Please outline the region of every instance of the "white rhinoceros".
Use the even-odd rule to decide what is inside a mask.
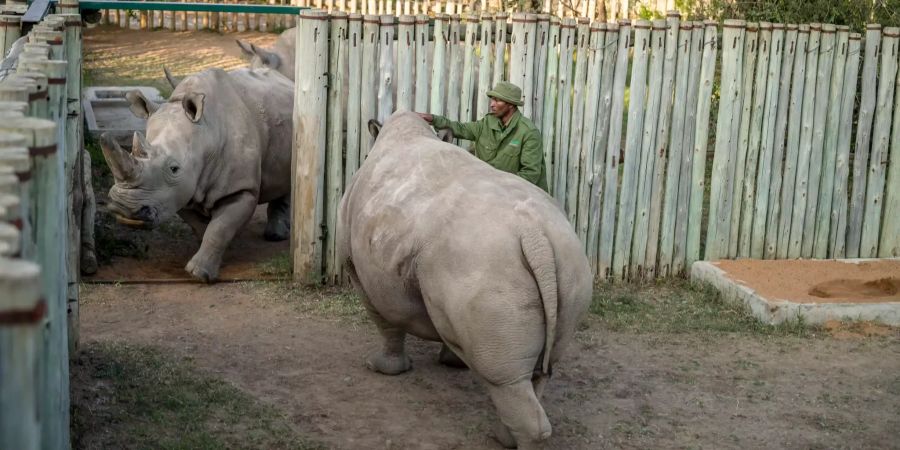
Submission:
[[[235,235],[249,220],[258,204],[268,203],[268,220],[264,235],[267,240],[283,240],[289,236],[289,207],[293,101],[294,91],[292,82],[274,70],[244,68],[228,72],[218,69],[208,69],[179,81],[167,102],[159,105],[148,100],[137,90],[127,93],[132,112],[147,119],[146,138],[139,132],[134,134],[132,151],[125,151],[108,132],[101,136],[101,148],[116,182],[109,192],[108,208],[122,223],[151,229],[176,213],[192,227],[203,243],[184,268],[195,277],[209,283],[217,278],[223,254]]]
[[[377,123],[370,122],[370,131],[377,137],[371,152],[347,188],[340,204],[337,229],[338,257],[383,337],[383,349],[367,357],[368,369],[387,374],[398,374],[412,367],[403,345],[407,334],[445,343],[439,359],[446,364],[464,363],[484,381],[502,423],[496,434],[503,445],[534,449],[551,435],[551,426],[539,400],[553,368],[592,296],[592,274],[584,250],[568,221],[553,199],[539,188],[513,174],[498,171],[462,149],[439,140],[429,126],[413,112],[398,112],[391,116],[379,131]]]
[[[243,40],[237,39],[236,42],[241,49],[245,57],[250,58],[250,67],[255,68],[261,68],[265,67],[276,70],[288,78],[293,81],[295,77],[294,71],[295,65],[296,27],[285,30],[280,34],[273,45],[270,49],[261,48],[253,44]]]

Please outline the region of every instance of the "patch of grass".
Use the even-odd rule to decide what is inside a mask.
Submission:
[[[73,448],[188,448],[197,449],[230,448],[309,449],[325,447],[301,436],[279,412],[223,381],[197,372],[189,362],[176,360],[154,347],[117,343],[90,344],[73,363],[72,428]]]
[[[358,295],[354,290],[344,287],[309,287],[289,281],[290,271],[288,270],[285,281],[248,282],[244,284],[246,290],[255,294],[255,298],[282,303],[290,304],[296,307],[298,312],[324,318],[333,319],[355,325],[368,321],[368,315]],[[284,263],[274,258],[270,263],[277,276],[278,266]]]
[[[600,284],[595,286],[590,312],[599,318],[606,327],[616,331],[677,333],[692,332],[735,332],[765,335],[781,335],[810,336],[814,330],[801,321],[789,322],[776,326],[766,325],[754,318],[743,306],[725,302],[714,288],[705,284],[692,283],[686,280],[665,280],[643,284]]]
[[[292,268],[291,255],[286,253],[282,254],[279,254],[264,262],[259,265],[259,270],[262,275],[274,277],[286,280],[290,278],[292,274]]]

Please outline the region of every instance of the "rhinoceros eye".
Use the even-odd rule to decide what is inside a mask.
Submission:
[[[172,174],[178,174],[178,173],[180,169],[178,166],[170,166],[170,170]]]

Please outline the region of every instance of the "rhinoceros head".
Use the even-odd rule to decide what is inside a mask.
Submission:
[[[187,90],[175,90],[167,103],[159,105],[147,99],[138,91],[129,92],[127,97],[131,103],[131,109],[137,116],[147,118],[147,137],[139,132],[134,132],[132,149],[129,151],[121,147],[114,137],[107,133],[101,136],[101,148],[116,182],[109,192],[108,209],[117,216],[119,223],[144,228],[152,228],[169,218],[189,203],[197,189],[204,162],[204,155],[213,144],[211,134],[203,122],[205,94]]]

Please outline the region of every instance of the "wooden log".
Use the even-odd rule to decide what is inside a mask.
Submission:
[[[564,19],[561,24],[560,31],[560,59],[557,74],[558,85],[557,90],[557,108],[555,121],[554,152],[555,186],[552,193],[562,207],[567,204],[566,193],[569,166],[568,159],[568,153],[569,131],[571,119],[572,65],[573,58],[572,54],[574,50],[576,40],[574,19]]]
[[[509,73],[508,81],[522,88],[524,94],[524,88],[526,73],[531,72],[533,66],[527,66],[526,62],[528,50],[527,48],[528,34],[528,15],[525,13],[513,13],[511,18],[512,26],[512,33],[510,42]],[[523,114],[526,115],[523,107]]]
[[[729,226],[725,233],[727,233],[727,257],[738,257],[738,248],[741,219],[744,180],[750,137],[751,114],[753,103],[753,88],[755,68],[757,60],[759,37],[759,26],[755,23],[749,23],[745,32],[745,47],[742,64],[742,73],[741,102],[737,152],[733,161],[729,161],[729,184],[730,188],[726,191],[725,202],[729,204],[731,212],[728,222]]]
[[[780,82],[784,45],[784,24],[772,24],[768,65],[765,69],[766,82],[765,102],[762,114],[762,127],[759,148],[759,169],[756,176],[750,237],[750,244],[749,257],[756,259],[762,259],[764,255],[767,217],[772,179],[773,157],[775,150],[776,120],[778,112],[781,83]],[[757,70],[763,71],[764,67],[761,63]]]
[[[580,137],[580,169],[578,189],[577,216],[576,231],[587,252],[590,211],[590,197],[591,185],[595,182],[597,170],[594,155],[595,150],[594,143],[597,121],[598,109],[600,105],[600,94],[606,30],[606,24],[595,23],[590,25],[590,40],[587,48],[588,66],[585,90],[583,130]]]
[[[816,100],[818,72],[818,53],[821,40],[821,25],[814,24],[810,26],[810,36],[806,52],[806,74],[801,125],[800,145],[797,163],[797,171],[790,231],[790,238],[787,256],[791,258],[798,258],[804,255],[802,245],[810,181],[809,176],[810,162],[812,158],[814,127],[818,113],[816,106]]]
[[[894,113],[889,154],[886,148],[883,153],[889,166],[880,170],[887,171],[886,178],[887,182],[884,197],[884,205],[883,226],[879,243],[878,256],[883,258],[900,257],[900,95],[896,95],[894,106]],[[885,29],[885,37],[889,31],[896,33],[893,29]],[[898,72],[897,79],[895,83],[900,83],[900,72]]]
[[[601,216],[598,265],[597,269],[600,279],[608,279],[613,277],[613,256],[619,179],[618,175],[619,171],[624,105],[624,95],[629,63],[628,49],[631,45],[631,26],[629,21],[619,21],[619,34],[617,40],[616,62],[610,118],[608,145],[606,152],[603,200],[603,211]]]
[[[485,94],[491,89],[492,51],[493,27],[493,17],[489,14],[483,14],[481,20],[481,25],[480,46],[478,58],[478,82],[476,96],[476,101],[477,105],[476,110],[475,117],[479,119],[489,113],[489,99]]]
[[[812,258],[816,224],[815,222],[818,203],[820,185],[822,181],[822,165],[825,135],[825,128],[828,109],[828,102],[831,96],[830,92],[831,76],[834,58],[835,26],[823,24],[818,49],[811,51],[811,55],[818,54],[818,58],[815,83],[816,89],[812,134],[812,142],[808,168],[805,199],[806,207],[801,236],[801,247],[800,256],[804,258]]]
[[[396,110],[410,111],[413,110],[413,97],[415,54],[415,17],[411,15],[404,15],[399,18],[397,30],[397,82],[396,95],[397,101]]]
[[[650,38],[650,58],[647,106],[644,112],[642,135],[639,158],[635,220],[634,241],[631,250],[630,272],[633,278],[645,276],[645,265],[655,266],[655,257],[652,263],[646,260],[647,254],[650,213],[657,149],[664,147],[656,142],[657,134],[657,122],[660,116],[661,104],[665,100],[664,109],[670,106],[671,98],[662,100],[664,62],[667,55],[666,42],[666,20],[654,20]],[[678,106],[684,108],[683,97]]]
[[[534,117],[535,107],[535,84],[534,75],[537,28],[537,15],[533,14],[527,14],[525,18],[525,40],[524,44],[525,50],[525,75],[521,85],[524,104],[522,111],[525,116],[530,118]]]
[[[374,142],[372,135],[368,131],[367,124],[369,120],[378,118],[377,114],[378,70],[376,63],[378,57],[379,31],[379,15],[365,15],[363,19],[363,36],[360,99],[360,138],[359,161],[360,167],[364,162],[366,157]]]
[[[446,101],[446,116],[451,120],[455,121],[460,119],[460,108],[461,98],[457,93],[461,92],[462,85],[463,51],[461,44],[462,36],[459,15],[453,14],[450,18],[449,48],[450,62],[449,73],[448,77]]]
[[[787,144],[782,181],[781,199],[776,254],[779,259],[787,258],[789,253],[791,226],[793,215],[794,193],[800,148],[805,83],[807,78],[806,73],[806,66],[809,37],[809,27],[805,25],[799,25],[793,72],[793,78],[788,116]]]
[[[628,278],[628,269],[634,230],[639,164],[647,86],[647,66],[650,47],[651,21],[637,20],[634,26],[635,31],[628,113],[626,139],[620,201],[617,220],[615,243],[613,258],[613,274],[616,279]]]
[[[329,23],[326,12],[311,10],[302,10],[299,15],[299,22],[296,36],[297,60],[305,63],[297,65],[296,89],[293,114],[294,140],[292,163],[292,193],[291,250],[294,280],[307,284],[320,284],[323,278],[323,225],[325,210],[325,178],[327,123],[322,117],[327,117],[328,69],[328,39],[321,38],[329,34]]]
[[[587,68],[590,62],[586,55],[588,51],[590,40],[590,34],[589,24],[586,18],[578,18],[576,32],[576,56],[574,77],[572,81],[572,102],[569,137],[567,141],[568,163],[566,185],[566,199],[565,208],[568,214],[569,221],[575,228],[577,219],[578,192],[580,183],[579,177],[581,172],[582,153],[581,142],[584,131],[584,114]]]
[[[380,15],[379,32],[379,58],[378,111],[377,118],[379,122],[383,124],[388,117],[394,112],[394,87],[395,83],[394,76],[394,37],[396,30],[395,17],[388,15]]]
[[[841,101],[841,109],[840,128],[838,133],[837,152],[835,171],[834,194],[831,207],[830,254],[831,258],[843,258],[846,254],[846,247],[848,208],[848,180],[850,168],[850,147],[859,69],[861,38],[859,33],[850,33],[847,49],[847,58],[843,75],[843,87]]]
[[[701,62],[704,30],[701,22],[692,22],[690,49],[690,61],[688,81],[687,106],[682,147],[682,157],[679,170],[680,170],[675,227],[675,235],[673,245],[673,261],[671,267],[670,274],[683,276],[686,268],[687,254],[688,227],[693,165],[693,150],[695,143],[695,133],[697,118],[698,97],[700,88]]]
[[[718,114],[715,149],[711,179],[711,185],[705,253],[705,260],[716,260],[728,255],[728,236],[730,229],[731,205],[727,198],[732,187],[731,171],[729,169],[732,159],[731,154],[737,152],[742,94],[742,78],[741,66],[744,49],[744,34],[745,22],[738,20],[726,20],[723,29],[723,54],[719,109]]]
[[[474,95],[476,91],[475,78],[474,79],[476,64],[475,55],[477,46],[478,28],[478,17],[473,15],[468,15],[466,19],[466,24],[463,44],[461,48],[463,52],[463,67],[460,106],[460,121],[467,122],[471,121],[475,119],[476,102]]]
[[[777,257],[778,242],[780,238],[779,231],[781,220],[782,181],[785,174],[784,169],[783,171],[787,145],[786,138],[788,128],[787,119],[792,99],[792,75],[797,50],[798,26],[790,23],[786,28],[781,65],[781,75],[779,79],[779,89],[778,108],[775,123],[775,135],[772,162],[772,178],[766,215],[766,224],[764,258],[773,259]]]
[[[346,130],[346,158],[344,174],[344,187],[349,186],[353,176],[360,166],[360,134],[363,129],[368,134],[367,127],[362,127],[361,116],[362,76],[363,46],[363,15],[354,13],[348,16],[348,84]]]
[[[2,35],[0,35],[2,39],[2,47],[3,55],[7,55],[12,46],[21,36],[20,32],[21,26],[21,16],[15,15],[0,15],[0,30],[2,30]]]
[[[448,54],[447,52],[450,38],[449,21],[449,16],[443,14],[439,14],[435,17],[434,24],[434,35],[433,66],[431,84],[431,91],[430,112],[434,114],[443,115],[445,114],[446,95]]]
[[[893,102],[896,84],[898,39],[900,35],[900,28],[889,27],[884,29],[881,53],[881,61],[873,137],[867,178],[866,201],[861,236],[859,257],[864,258],[872,258],[878,255],[884,199],[885,181],[890,145],[891,119],[893,115]]]
[[[559,48],[560,42],[560,23],[558,18],[554,16],[550,21],[548,44],[548,52],[544,90],[544,96],[541,131],[547,181],[552,196],[555,192],[555,156],[556,108],[558,101],[558,70],[560,58]]]
[[[752,231],[753,227],[756,191],[756,183],[758,175],[760,153],[763,135],[764,111],[766,106],[768,73],[769,62],[772,51],[772,25],[767,22],[761,22],[759,26],[757,52],[756,72],[754,77],[752,99],[746,98],[751,102],[749,128],[749,139],[743,174],[743,185],[739,187],[741,195],[737,198],[741,212],[737,240],[738,246],[736,256],[743,258],[749,257],[751,253]]]
[[[0,257],[0,292],[4,293],[0,298],[0,315],[18,318],[14,323],[0,326],[0,367],[4,367],[3,376],[0,380],[0,409],[7,412],[0,416],[0,448],[34,450],[42,447],[41,427],[38,421],[39,406],[36,399],[47,394],[41,391],[42,385],[35,375],[42,363],[38,351],[42,336],[41,322],[45,319],[46,303],[43,299],[40,283],[41,273],[39,266],[31,262]]]
[[[594,135],[592,169],[593,176],[590,188],[590,214],[587,233],[587,255],[595,275],[598,274],[600,230],[603,201],[605,177],[605,163],[610,131],[613,84],[615,78],[616,56],[619,30],[617,24],[605,24],[605,36],[597,52],[602,54],[602,63],[597,116],[595,123],[596,130]],[[604,25],[600,24],[601,32]]]
[[[492,86],[508,78],[506,59],[508,40],[507,31],[509,14],[500,11],[495,17],[495,25],[496,29],[494,41],[494,61]]]
[[[325,220],[327,225],[325,245],[323,252],[325,267],[326,282],[332,284],[340,284],[342,276],[342,270],[336,256],[336,238],[337,212],[343,192],[343,185],[344,128],[346,105],[348,94],[345,88],[345,77],[348,71],[348,18],[346,13],[336,11],[330,14],[329,72],[331,76],[328,87],[327,146],[325,160],[327,171],[325,178]]]
[[[416,72],[415,95],[415,110],[419,112],[424,112],[428,111],[430,98],[429,93],[429,83],[431,75],[430,69],[429,38],[430,37],[428,16],[422,15],[417,15],[415,29],[416,36],[415,49]]]
[[[546,80],[547,80],[547,62],[550,51],[551,51],[549,43],[550,33],[550,16],[547,14],[540,14],[536,16],[534,52],[534,63],[533,67],[534,73],[532,96],[530,100],[533,109],[531,117],[533,123],[539,130],[543,129],[543,121]]]
[[[666,26],[665,58],[663,66],[661,97],[662,101],[656,128],[655,144],[651,147],[653,151],[653,173],[651,182],[648,233],[646,251],[643,256],[645,269],[647,278],[653,278],[658,272],[657,267],[660,239],[660,228],[663,211],[663,200],[665,185],[665,172],[670,136],[670,125],[674,105],[672,103],[675,90],[675,76],[677,64],[680,23],[680,15],[673,11],[667,15]]]
[[[687,178],[687,173],[681,173],[685,153],[691,153],[684,148],[684,136],[694,128],[687,128],[687,110],[692,108],[688,98],[691,58],[691,50],[693,42],[693,25],[689,22],[685,22],[680,25],[676,50],[677,60],[675,83],[675,99],[672,103],[672,128],[669,138],[669,152],[666,173],[665,197],[663,201],[662,225],[659,229],[659,261],[647,259],[648,276],[669,276],[672,272],[675,256],[675,229],[678,219],[678,201],[682,175]]]
[[[866,203],[866,191],[870,149],[876,105],[878,60],[878,56],[881,45],[882,32],[881,25],[871,24],[867,26],[865,41],[865,48],[858,118],[857,119],[856,142],[854,149],[853,182],[850,200],[850,209],[847,228],[846,247],[846,258],[856,258],[861,255],[860,250],[864,214]]]
[[[816,211],[813,217],[806,217],[810,221],[814,221],[815,225],[812,253],[812,257],[819,259],[826,259],[829,253],[829,242],[831,222],[832,202],[834,190],[834,179],[837,154],[838,133],[841,125],[841,112],[846,54],[849,37],[849,27],[836,27],[837,32],[831,43],[833,63],[831,67],[829,93],[826,122],[824,127],[823,152],[821,166],[821,183],[819,187]]]

